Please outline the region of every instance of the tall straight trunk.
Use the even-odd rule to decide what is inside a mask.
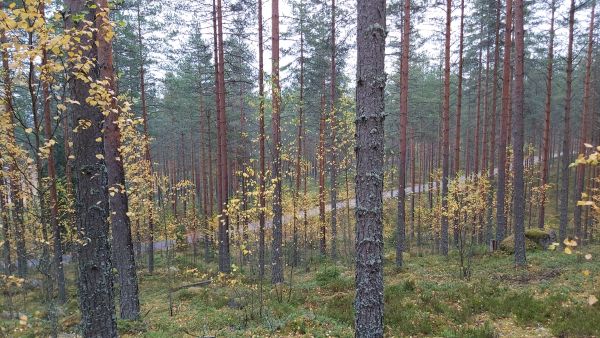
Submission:
[[[538,228],[543,229],[545,225],[545,213],[546,195],[545,186],[548,182],[549,171],[550,143],[550,125],[552,102],[552,89],[553,75],[554,53],[554,46],[555,28],[554,30],[556,6],[555,0],[551,0],[551,14],[547,62],[546,89],[545,112],[545,120],[543,137],[542,156],[542,172],[540,185],[542,187],[540,199],[538,219]]]
[[[12,212],[12,217],[15,229],[14,234],[15,234],[17,273],[18,277],[25,277],[28,271],[27,260],[27,251],[25,243],[25,232],[23,210],[23,199],[21,195],[21,180],[18,173],[18,169],[15,164],[16,154],[7,148],[7,156],[11,157],[12,161],[8,166],[8,171],[10,178],[9,188],[10,192],[8,196],[14,205]],[[14,130],[14,113],[12,83],[11,72],[9,64],[9,54],[8,47],[2,47],[2,68],[3,72],[4,108],[8,123],[6,136],[8,144],[17,145]],[[6,32],[0,28],[0,46],[4,46],[7,41]],[[0,4],[1,9],[4,4]]]
[[[261,282],[261,311],[262,309],[262,281],[264,277],[265,267],[265,209],[266,205],[265,196],[265,176],[266,172],[265,159],[265,115],[264,108],[265,104],[264,97],[264,66],[263,27],[262,4],[262,0],[258,0],[258,43],[259,49],[258,54],[259,70],[258,74],[259,96],[259,167],[258,180],[259,220],[259,274]]]
[[[456,106],[456,128],[455,133],[454,156],[454,174],[456,175],[460,170],[460,150],[461,128],[462,99],[463,91],[463,70],[464,66],[463,64],[464,42],[464,0],[461,0],[460,9],[461,12],[460,17],[460,29],[459,44],[458,77],[457,97]]]
[[[515,74],[513,100],[514,105],[512,126],[513,132],[513,145],[514,157],[513,170],[514,174],[513,185],[513,199],[515,251],[515,264],[523,267],[526,263],[525,230],[524,224],[525,216],[525,195],[524,172],[524,92],[524,65],[525,61],[524,28],[524,0],[515,0]]]
[[[490,46],[486,45],[486,50],[485,81],[483,97],[484,101],[483,110],[484,113],[483,118],[483,134],[482,157],[482,173],[486,173],[488,169],[489,163],[488,153],[489,137],[490,120],[489,105],[489,87],[490,53]]]
[[[78,235],[86,242],[78,245],[78,256],[79,260],[78,289],[82,334],[87,337],[117,337],[117,330],[114,303],[113,278],[111,252],[109,237],[109,206],[108,183],[106,164],[100,155],[104,154],[103,144],[95,140],[103,135],[101,128],[104,119],[98,108],[89,105],[86,100],[89,96],[90,85],[73,75],[70,80],[71,98],[81,104],[72,106],[73,121],[87,120],[91,122],[89,128],[79,128],[73,135],[74,157],[73,162],[77,185],[76,208]],[[75,23],[72,18],[78,13],[87,10],[86,19],[92,22],[95,18],[95,9],[88,9],[86,0],[67,0],[66,4],[68,13],[67,28],[80,31],[86,27],[82,19]],[[85,35],[81,35],[81,46],[86,45],[91,47],[85,50],[79,49],[74,51],[90,59],[95,59],[98,55],[96,44]],[[86,75],[98,81],[100,69],[96,64]]]
[[[566,64],[566,86],[565,93],[564,124],[561,169],[560,194],[560,202],[559,211],[560,215],[559,234],[559,242],[562,244],[567,235],[568,217],[569,191],[569,180],[571,156],[571,114],[573,59],[573,48],[575,13],[576,9],[575,0],[571,0],[569,12],[568,31],[568,44]]]
[[[282,184],[281,161],[281,115],[281,102],[279,78],[279,0],[272,0],[272,68],[272,118],[273,140],[273,177],[275,180],[275,185],[273,199],[273,244],[272,267],[272,284],[278,284],[283,282],[282,243],[282,216]]]
[[[300,194],[302,171],[301,161],[303,148],[302,149],[304,120],[304,8],[302,0],[300,3],[301,8],[300,19],[300,92],[298,112],[297,150],[295,167],[296,175],[295,181],[294,200],[293,236],[293,256],[292,263],[293,266],[297,265],[299,260],[298,251],[298,231],[297,226],[298,218],[296,212],[296,207],[299,200]]]
[[[582,116],[580,126],[580,139],[578,147],[578,153],[583,155],[586,151],[586,147],[585,144],[590,142],[589,128],[591,111],[591,78],[593,55],[594,23],[596,2],[593,0],[592,5],[588,38],[586,61],[586,71],[584,81],[583,106]],[[578,165],[577,170],[575,189],[576,201],[580,199],[584,189],[586,166]],[[582,206],[575,205],[574,212],[574,224],[575,236],[580,239],[583,239],[584,235],[582,231]]]
[[[144,150],[144,158],[147,163],[150,177],[153,181],[153,167],[150,149],[150,140],[148,120],[148,113],[145,84],[145,63],[143,49],[144,51],[143,37],[142,33],[140,8],[141,4],[138,4],[137,11],[137,32],[138,46],[140,50],[139,58],[140,58],[139,72],[140,90],[141,107],[143,122],[143,130],[145,139]],[[154,225],[153,206],[152,204],[148,211],[148,241],[147,245],[148,263],[148,272],[153,274],[154,268]],[[153,204],[154,198],[153,186],[148,196],[150,203]]]
[[[511,72],[510,63],[512,42],[511,44],[512,10],[512,0],[506,0],[506,16],[504,44],[503,73],[502,99],[501,132],[498,144],[498,180],[497,187],[496,210],[497,227],[496,232],[496,239],[499,244],[505,237],[506,231],[506,217],[505,208],[506,186],[506,171],[505,169],[507,161],[507,142],[509,125],[510,103],[510,84]]]
[[[58,295],[58,301],[63,304],[66,300],[65,279],[63,265],[61,231],[58,220],[58,198],[56,182],[57,177],[54,153],[51,110],[50,103],[50,74],[48,74],[46,66],[48,62],[46,47],[42,51],[42,73],[41,78],[44,121],[44,131],[46,142],[49,146],[48,153],[47,166],[49,182],[49,195],[50,223],[53,233],[54,261],[55,276],[56,280]],[[40,1],[40,15],[45,19],[45,3]]]
[[[218,204],[220,217],[219,218],[219,271],[226,273],[231,272],[229,236],[229,219],[224,211],[227,206],[229,190],[228,178],[229,174],[228,165],[227,138],[227,125],[225,107],[225,97],[224,64],[223,24],[222,5],[222,0],[217,0],[216,10],[217,28],[218,64],[217,78],[218,102],[218,118],[219,162],[219,189],[220,191]]]
[[[499,61],[499,55],[500,49],[499,45],[500,35],[500,18],[501,4],[500,0],[496,0],[496,18],[494,46],[494,62],[492,80],[492,101],[490,113],[491,124],[490,147],[490,164],[488,170],[488,178],[491,185],[492,185],[487,197],[487,209],[486,240],[488,244],[493,238],[493,223],[494,221],[493,216],[494,212],[493,208],[494,186],[496,171],[496,140],[497,118],[498,77]]]
[[[406,210],[405,202],[406,196],[406,163],[408,111],[408,93],[409,71],[410,35],[410,0],[405,0],[404,5],[403,16],[402,53],[401,58],[400,101],[399,147],[398,174],[398,199],[396,239],[396,267],[399,268],[403,266],[403,255],[405,243],[405,238],[406,218],[405,214]]]
[[[480,143],[481,117],[482,75],[482,60],[483,51],[482,46],[483,42],[483,38],[480,38],[478,52],[478,69],[477,86],[476,109],[476,125],[474,139],[474,148],[475,146],[474,155],[474,174],[476,177],[479,173],[480,155]],[[481,27],[480,34],[483,35],[483,23],[481,23]]]
[[[106,117],[104,123],[104,140],[105,160],[108,177],[109,201],[113,251],[118,254],[113,255],[114,263],[119,275],[120,305],[120,315],[122,319],[135,320],[139,319],[140,308],[138,294],[138,287],[130,221],[128,214],[128,197],[125,188],[125,173],[120,153],[121,141],[117,101],[113,60],[112,39],[108,38],[112,31],[109,15],[109,9],[108,0],[98,0],[98,10],[96,14],[96,28],[99,34],[97,38],[99,78],[108,82],[106,89],[112,95],[109,107],[103,107]]]
[[[209,261],[212,242],[211,244],[210,213],[209,194],[213,194],[209,187],[209,179],[213,179],[207,176],[207,152],[211,153],[209,148],[207,151],[206,139],[211,137],[207,133],[205,127],[210,124],[209,116],[205,107],[201,80],[200,78],[199,99],[200,121],[200,147],[201,154],[200,155],[200,172],[202,184],[202,214],[204,237],[204,257],[205,261]]]
[[[331,81],[330,88],[331,110],[330,122],[331,134],[331,157],[330,170],[331,180],[330,184],[331,216],[331,256],[334,261],[337,257],[337,248],[336,244],[337,238],[337,161],[336,118],[335,102],[336,100],[336,41],[335,36],[336,32],[335,17],[335,13],[336,9],[335,0],[332,0],[331,15]]]
[[[356,265],[355,332],[355,337],[383,337],[384,332],[383,317],[383,215],[383,192],[384,172],[383,168],[384,152],[384,103],[385,75],[384,64],[386,27],[385,0],[357,0],[357,47],[356,130],[356,151],[357,166],[355,191],[356,197]]]
[[[207,144],[208,162],[208,195],[209,205],[208,214],[210,220],[214,212],[214,187],[213,164],[213,160],[212,153],[213,155],[212,138],[212,127],[211,113],[210,109],[206,109],[206,113],[207,115],[206,119],[207,123],[207,134],[208,140]]]
[[[451,20],[452,0],[446,0],[446,20],[445,43],[444,79],[444,98],[442,114],[442,133],[443,137],[442,144],[442,189],[441,193],[443,213],[441,219],[441,243],[440,241],[442,255],[448,256],[448,218],[447,214],[448,204],[448,191],[449,169],[449,131],[450,91],[450,54]]]
[[[319,220],[321,229],[320,244],[320,254],[325,257],[326,253],[326,236],[325,213],[325,133],[325,98],[324,93],[325,85],[325,81],[323,80],[321,99],[321,108],[319,128],[318,162],[319,174]]]

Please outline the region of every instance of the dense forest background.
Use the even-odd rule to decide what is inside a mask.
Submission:
[[[328,0],[220,0],[187,2],[140,0],[0,1],[1,92],[0,103],[0,242],[2,249],[0,336],[251,336],[323,335],[369,337],[394,336],[593,336],[599,334],[597,239],[599,212],[600,99],[598,25],[595,0],[445,0]]]

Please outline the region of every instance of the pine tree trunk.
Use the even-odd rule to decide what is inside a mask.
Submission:
[[[111,101],[109,106],[105,107],[104,137],[105,160],[108,177],[109,200],[110,210],[110,220],[112,231],[112,244],[115,255],[113,255],[114,263],[119,275],[120,305],[120,315],[122,319],[135,320],[139,319],[139,310],[138,286],[131,231],[131,225],[128,213],[128,197],[125,188],[125,174],[120,152],[121,142],[117,101],[113,61],[112,40],[106,37],[112,33],[109,18],[109,6],[107,0],[98,0],[98,10],[96,14],[96,26],[99,35],[97,39],[99,75],[100,79],[108,81],[106,88],[111,95]]]
[[[461,12],[460,17],[460,30],[459,45],[458,76],[458,80],[456,108],[456,127],[455,134],[454,157],[454,176],[460,171],[460,149],[461,127],[462,100],[463,90],[463,70],[464,66],[463,62],[464,44],[464,0],[461,0],[460,8]]]
[[[138,4],[137,11],[137,20],[138,25],[137,30],[138,46],[140,49],[140,67],[139,71],[140,89],[141,108],[143,121],[143,130],[145,139],[144,152],[144,158],[147,163],[149,172],[150,179],[153,180],[153,167],[150,149],[150,141],[147,106],[145,83],[145,62],[143,52],[144,48],[142,31],[141,26],[141,21],[140,4]],[[151,206],[148,211],[148,241],[147,245],[148,263],[148,272],[153,274],[154,268],[154,218],[153,211],[154,193],[153,186],[148,196]]]
[[[14,206],[12,212],[12,217],[14,225],[14,235],[16,247],[17,276],[24,277],[28,274],[27,257],[27,252],[25,242],[25,231],[23,213],[23,201],[21,191],[21,180],[19,176],[18,170],[13,160],[8,166],[8,174],[10,178],[9,188],[10,192],[7,197],[13,202]],[[14,129],[14,111],[11,73],[9,63],[9,53],[7,47],[2,48],[2,67],[3,71],[4,107],[7,116],[8,126],[6,136],[6,144],[16,145],[16,141]],[[7,41],[5,30],[0,30],[0,46],[4,46]],[[9,148],[6,155],[14,159],[16,155]]]
[[[42,74],[41,78],[42,86],[42,93],[44,120],[44,132],[46,139],[46,143],[49,144],[47,166],[49,182],[50,223],[53,231],[54,263],[55,275],[57,285],[58,297],[58,301],[63,304],[66,300],[65,279],[63,265],[63,256],[61,235],[61,231],[58,221],[58,198],[56,182],[57,177],[54,153],[54,147],[52,141],[52,120],[50,103],[50,90],[49,75],[46,70],[47,60],[47,52],[45,47],[42,52]],[[40,15],[44,18],[45,13],[44,2],[40,2]]]
[[[545,225],[545,217],[546,191],[545,187],[548,183],[549,167],[549,160],[550,154],[549,150],[550,144],[550,125],[552,102],[553,62],[554,64],[554,43],[555,31],[554,27],[555,21],[555,15],[556,9],[555,0],[551,0],[551,16],[549,36],[547,64],[546,87],[545,114],[545,120],[543,137],[542,156],[542,172],[540,185],[542,187],[540,199],[538,219],[538,228],[543,229]]]
[[[303,148],[302,149],[304,120],[304,7],[301,0],[300,27],[300,86],[298,114],[297,150],[295,167],[296,175],[295,181],[294,202],[293,233],[293,252],[292,265],[295,266],[299,263],[298,244],[298,226],[297,228],[298,218],[296,212],[296,208],[299,201],[301,184],[302,170],[301,160]]]
[[[87,120],[91,123],[88,128],[78,128],[73,135],[74,158],[73,162],[77,185],[76,208],[78,235],[83,242],[78,247],[79,268],[78,283],[82,334],[86,337],[117,337],[117,331],[114,304],[113,278],[109,232],[109,205],[107,168],[102,156],[104,152],[103,143],[95,141],[99,137],[103,137],[102,128],[104,118],[98,109],[89,105],[86,100],[89,96],[90,85],[73,76],[70,81],[71,99],[78,101],[80,105],[72,105],[73,121]],[[94,21],[95,9],[87,9],[87,1],[77,0],[65,1],[70,19],[85,10],[89,10],[86,20]],[[97,58],[98,53],[95,43],[82,34],[81,45],[92,46],[88,49],[75,51],[92,60]],[[81,31],[85,26],[83,21],[75,22],[68,18],[67,27]],[[99,67],[93,67],[88,74],[94,81],[99,79]]]
[[[324,258],[326,254],[326,235],[325,212],[325,98],[324,94],[325,86],[325,80],[323,80],[321,99],[321,110],[319,128],[318,162],[319,172],[319,220],[321,229],[320,244],[320,253]]]
[[[561,168],[560,191],[560,200],[559,211],[560,215],[559,234],[559,241],[562,245],[567,233],[568,219],[569,189],[569,183],[571,155],[571,114],[573,59],[573,48],[575,13],[576,9],[574,0],[571,0],[569,12],[568,31],[568,44],[566,64],[566,86],[565,93],[564,124]]]
[[[451,20],[452,0],[446,0],[446,20],[445,43],[444,79],[444,98],[442,114],[442,133],[443,137],[442,144],[442,181],[441,200],[443,213],[441,219],[441,243],[440,241],[442,255],[448,256],[448,218],[447,214],[448,206],[448,192],[449,170],[449,131],[450,91],[450,52]]]
[[[494,185],[496,174],[496,140],[497,118],[498,77],[499,61],[499,55],[500,49],[499,45],[500,33],[500,18],[501,4],[500,0],[496,0],[496,18],[494,46],[494,63],[492,79],[492,98],[491,115],[490,156],[489,155],[490,163],[488,177],[491,186],[487,198],[487,210],[486,241],[488,243],[494,238],[493,231],[494,213],[493,209]]]
[[[505,238],[506,232],[506,214],[505,209],[506,187],[506,179],[507,147],[508,129],[510,105],[510,88],[511,70],[510,65],[512,44],[511,39],[512,15],[512,0],[506,0],[506,18],[504,43],[503,74],[502,99],[501,132],[498,147],[498,182],[497,187],[496,210],[497,227],[496,232],[496,239],[499,244]]]
[[[265,269],[265,209],[266,205],[265,196],[265,176],[266,172],[265,159],[265,140],[266,136],[265,132],[264,91],[264,58],[263,53],[264,49],[263,44],[263,27],[262,4],[262,0],[258,0],[258,42],[259,50],[258,54],[259,68],[258,76],[259,92],[259,165],[260,167],[258,176],[259,222],[259,273],[261,284],[261,313],[262,311],[262,281],[264,277]]]
[[[591,88],[592,60],[594,33],[594,28],[595,10],[596,2],[593,0],[590,19],[586,60],[586,71],[584,81],[583,106],[582,116],[580,126],[580,139],[578,147],[578,154],[585,154],[586,150],[585,144],[590,142],[589,128],[591,111]],[[575,189],[576,201],[578,201],[584,191],[585,177],[586,167],[580,164],[577,168],[577,172]],[[574,210],[574,220],[575,236],[580,239],[583,239],[584,235],[582,231],[582,209],[583,207],[576,204]]]
[[[330,122],[331,134],[331,151],[330,176],[331,182],[330,192],[331,208],[331,256],[334,261],[337,259],[337,247],[336,243],[337,239],[337,149],[336,130],[337,126],[335,105],[336,101],[336,43],[335,36],[336,32],[335,19],[335,13],[336,9],[335,0],[332,0],[331,17],[331,79],[330,88],[331,110]]]
[[[515,262],[517,266],[524,266],[526,262],[525,231],[524,223],[525,219],[525,207],[524,160],[524,76],[525,51],[524,38],[524,0],[515,0],[515,73],[513,101],[514,102],[512,127],[513,131],[513,143],[514,159],[513,168],[514,176],[513,185],[514,205],[513,209],[514,215],[515,253]]]
[[[357,42],[356,135],[356,150],[357,166],[355,191],[356,195],[356,260],[355,337],[383,337],[384,332],[383,319],[383,223],[382,217],[383,203],[382,199],[384,176],[383,166],[384,152],[384,93],[386,78],[384,67],[386,24],[384,0],[357,0]]]
[[[283,238],[282,229],[283,226],[282,221],[282,184],[281,161],[281,150],[282,146],[281,137],[281,97],[279,80],[279,0],[272,0],[272,14],[271,18],[272,22],[272,116],[273,138],[273,177],[275,180],[275,186],[273,200],[273,244],[272,267],[272,284],[278,284],[284,281],[283,273],[282,250],[282,242]]]
[[[409,71],[410,35],[410,0],[405,0],[403,7],[403,18],[402,51],[401,60],[400,99],[399,149],[398,174],[398,199],[396,239],[396,267],[399,268],[403,266],[403,255],[405,243],[406,213],[405,201],[406,197],[406,165],[408,110],[408,93]]]

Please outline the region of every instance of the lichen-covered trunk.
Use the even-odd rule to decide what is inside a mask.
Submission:
[[[104,155],[103,144],[95,140],[103,135],[102,131],[104,119],[98,108],[89,105],[86,100],[90,95],[90,88],[88,84],[74,76],[70,79],[71,99],[80,103],[71,106],[74,124],[79,127],[81,123],[88,124],[87,128],[78,127],[73,135],[74,158],[73,162],[76,181],[76,210],[78,234],[81,242],[78,246],[79,269],[78,280],[78,291],[82,334],[86,337],[117,337],[117,331],[114,304],[112,266],[109,236],[109,212],[108,179],[105,161],[100,155]],[[93,22],[95,18],[95,10],[87,8],[86,0],[67,0],[66,4],[69,17],[71,18],[87,9],[86,19]],[[97,58],[97,50],[94,40],[81,35],[81,44],[91,46],[88,50],[77,49],[76,52],[91,59]],[[90,30],[82,20],[75,23],[69,19],[66,26],[77,31]],[[99,69],[96,64],[86,75],[96,81],[99,77]]]
[[[384,93],[386,82],[384,65],[386,27],[386,9],[384,0],[357,0],[357,61],[356,106],[356,143],[355,148],[357,163],[355,194],[356,194],[356,258],[355,337],[383,337],[384,330],[383,321],[383,224],[382,220],[384,172],[383,168],[384,152]]]

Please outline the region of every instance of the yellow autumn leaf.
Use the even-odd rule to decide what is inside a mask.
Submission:
[[[104,156],[101,154],[96,154],[96,156],[95,154],[96,158],[100,160],[104,159]]]
[[[101,143],[102,142],[102,138],[100,137],[99,137],[95,139],[96,142]]]
[[[571,253],[572,255],[572,251],[570,247],[566,247],[564,250],[565,253],[570,255]]]
[[[33,132],[33,129],[31,128],[26,128],[25,131],[28,135],[29,134]]]
[[[588,270],[583,270],[582,273],[585,277],[588,277],[590,275],[590,271]]]
[[[592,306],[596,303],[598,302],[598,300],[596,296],[594,295],[590,295],[588,298],[588,303],[591,307]]]

